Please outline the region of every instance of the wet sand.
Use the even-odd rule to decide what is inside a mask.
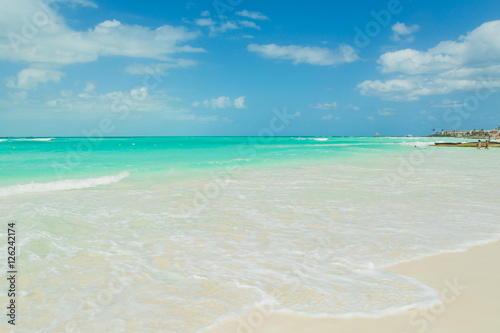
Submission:
[[[272,314],[256,309],[237,319],[227,321],[215,328],[206,330],[202,333],[294,333],[313,332],[317,333],[346,332],[401,333],[423,332],[456,333],[465,332],[497,333],[500,328],[500,286],[498,279],[500,272],[498,261],[500,254],[500,241],[471,247],[465,251],[444,253],[389,267],[387,270],[394,273],[415,277],[440,292],[443,301],[430,308],[409,310],[404,312],[379,318],[363,318],[359,317],[345,318],[312,318],[303,316],[284,314]]]

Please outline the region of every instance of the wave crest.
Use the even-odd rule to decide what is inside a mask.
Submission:
[[[26,193],[71,190],[95,187],[118,182],[130,175],[126,170],[115,175],[105,176],[96,178],[78,179],[70,179],[45,183],[41,183],[19,184],[0,188],[0,197],[9,196]]]

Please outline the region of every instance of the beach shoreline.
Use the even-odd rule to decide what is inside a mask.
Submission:
[[[496,264],[495,258],[500,254],[500,239],[486,244],[474,245],[463,251],[446,252],[394,265],[384,269],[390,272],[413,277],[435,289],[440,293],[442,301],[427,308],[418,308],[377,318],[367,317],[354,317],[344,318],[322,317],[317,318],[291,314],[269,313],[262,309],[255,309],[240,317],[226,321],[215,327],[203,330],[202,333],[291,333],[314,332],[318,333],[335,332],[392,332],[396,333],[429,332],[451,333],[476,331],[484,333],[497,332],[500,325],[500,319],[497,315],[500,296],[500,287],[495,279],[500,275],[500,266]]]

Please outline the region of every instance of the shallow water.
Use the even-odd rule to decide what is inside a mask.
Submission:
[[[0,176],[0,215],[17,224],[21,289],[18,332],[124,331],[145,332],[196,332],[221,320],[236,316],[259,304],[273,310],[314,315],[350,316],[356,314],[377,316],[439,301],[438,292],[414,279],[385,272],[383,268],[392,264],[439,252],[462,249],[470,245],[500,238],[499,208],[496,203],[500,184],[494,166],[500,162],[500,150],[431,147],[425,138],[136,138],[116,138],[100,140],[56,139],[40,141],[22,141],[11,139],[0,142],[1,163]],[[84,144],[92,148],[83,155]]]

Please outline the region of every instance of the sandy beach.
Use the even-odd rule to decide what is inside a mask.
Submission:
[[[317,333],[336,332],[392,332],[396,333],[429,332],[449,333],[468,332],[498,332],[500,325],[500,317],[498,313],[500,306],[500,286],[497,281],[500,274],[500,265],[498,265],[498,256],[500,252],[500,241],[495,242],[471,247],[465,251],[444,253],[396,265],[388,268],[390,272],[414,277],[440,292],[442,302],[430,308],[409,310],[401,313],[380,318],[311,318],[294,315],[280,314],[271,314],[257,309],[237,319],[225,322],[217,327],[205,331],[202,333],[286,333],[313,332]]]

